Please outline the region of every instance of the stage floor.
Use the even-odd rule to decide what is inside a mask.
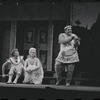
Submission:
[[[77,85],[66,86],[62,85],[64,86],[47,85],[41,85],[25,84],[12,84],[0,83],[0,100],[2,100],[3,97],[4,99],[5,100],[100,100],[100,87],[83,86],[75,86]]]
[[[42,89],[49,88],[59,90],[70,90],[83,91],[87,91],[100,92],[100,87],[86,86],[80,86],[72,85],[68,86],[62,85],[55,86],[57,85],[41,85],[27,84],[12,84],[0,83],[0,87],[8,87],[21,88],[31,88],[35,89],[33,88]]]

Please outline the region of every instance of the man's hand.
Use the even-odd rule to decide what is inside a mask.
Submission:
[[[80,39],[81,41],[80,36],[79,38],[75,40],[75,42],[74,46],[77,47],[80,45]]]

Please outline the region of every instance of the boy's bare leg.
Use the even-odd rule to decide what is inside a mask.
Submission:
[[[67,75],[66,82],[66,86],[69,86],[72,79],[73,72],[74,70],[75,64],[68,64],[67,67],[68,67],[67,70]]]
[[[13,83],[16,84],[20,76],[20,74],[17,74],[15,80],[14,79]]]
[[[57,79],[56,85],[60,85],[60,81],[62,80],[61,71],[62,73],[62,63],[61,63],[57,61],[55,63],[55,71]]]
[[[11,73],[8,78],[8,83],[7,81],[8,85],[10,83],[12,83],[12,79],[13,75]]]

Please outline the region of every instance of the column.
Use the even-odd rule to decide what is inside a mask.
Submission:
[[[10,37],[10,41],[9,54],[10,55],[11,50],[15,48],[16,46],[16,20],[12,20],[14,21],[11,21],[11,28]]]
[[[52,71],[52,61],[53,47],[53,25],[52,21],[49,22],[48,33],[48,43],[47,47],[48,45],[47,50],[48,48],[47,53],[48,51],[47,56],[47,71]]]
[[[50,7],[49,12],[50,16],[49,14],[49,20],[48,33],[48,42],[47,47],[48,45],[47,50],[48,48],[47,53],[48,51],[47,56],[47,71],[52,71],[52,61],[53,47],[53,26],[54,28],[53,23],[52,16],[53,8],[54,4],[53,6],[53,2],[52,2],[49,7]]]

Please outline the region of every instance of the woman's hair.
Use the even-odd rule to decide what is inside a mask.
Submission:
[[[36,56],[36,48],[31,47],[29,50],[29,54],[28,57],[30,57],[30,53],[31,51],[35,53],[35,58]]]
[[[11,52],[11,56],[14,56],[15,51],[18,51],[18,49],[13,49]]]
[[[36,49],[32,47],[29,49],[29,53],[32,51],[36,53]]]

